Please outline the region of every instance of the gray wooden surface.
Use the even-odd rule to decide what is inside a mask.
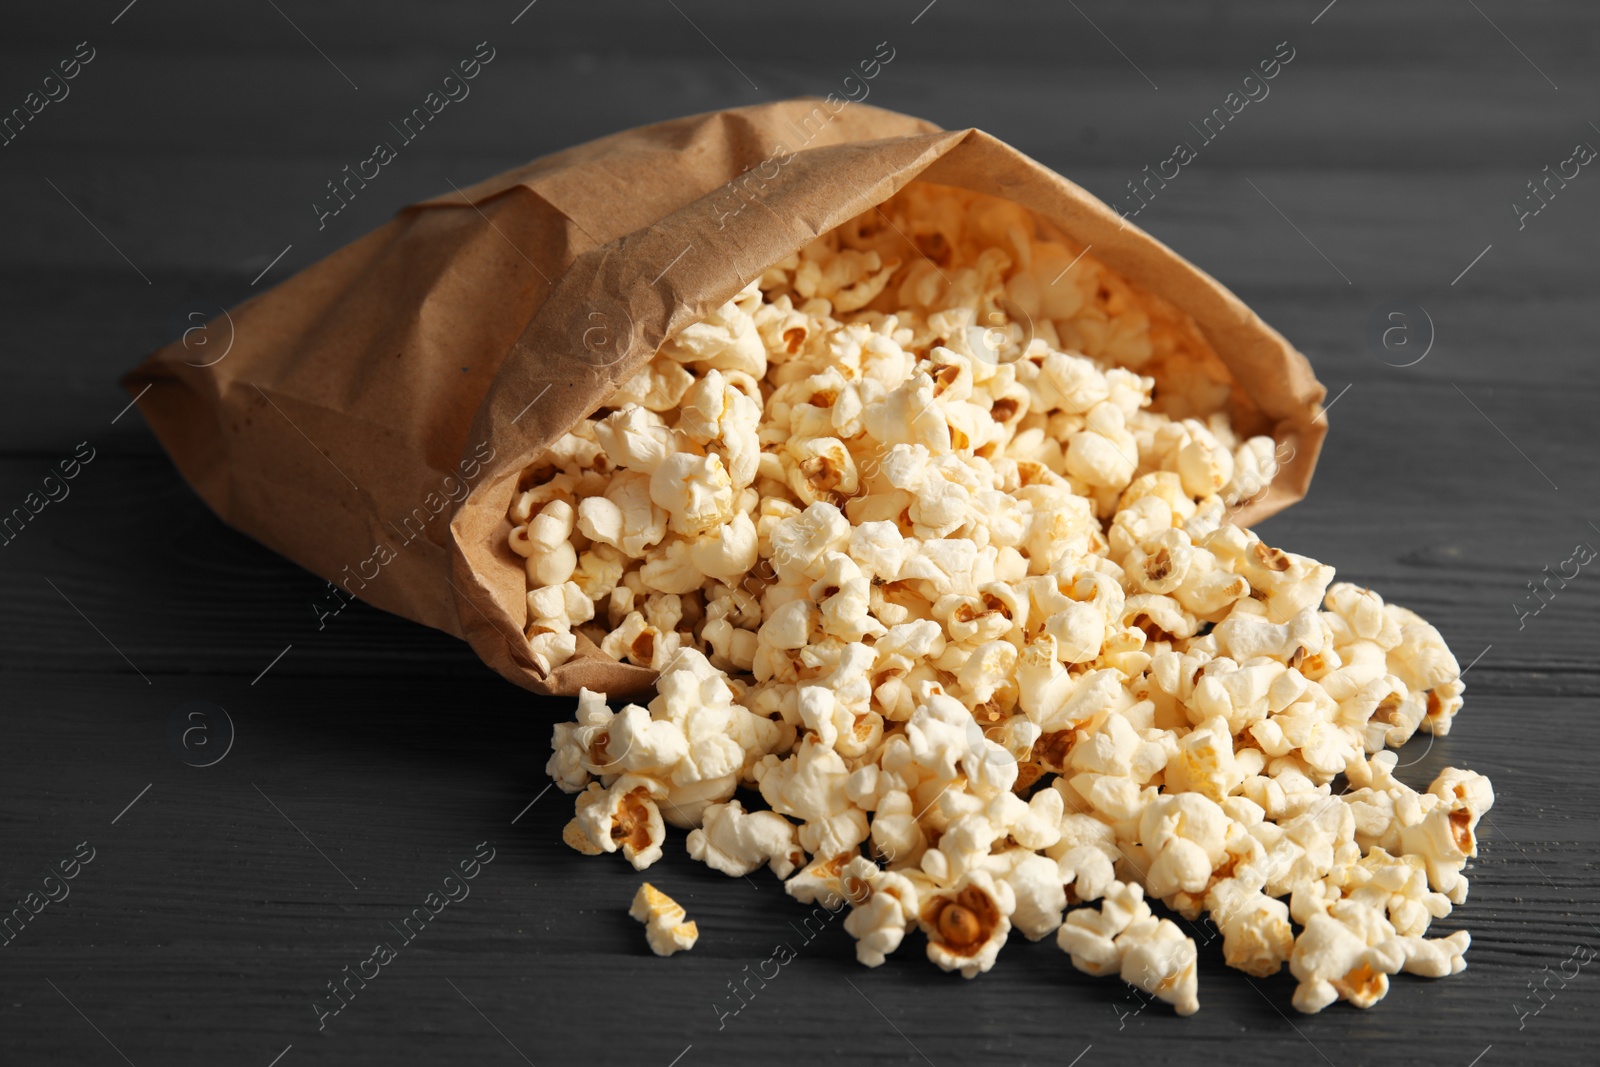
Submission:
[[[1521,625],[1513,606],[1581,540],[1600,545],[1595,235],[1600,181],[1587,167],[1521,228],[1510,204],[1581,140],[1600,147],[1599,14],[1583,3],[1335,2],[980,5],[969,0],[759,6],[717,2],[373,4],[96,2],[8,10],[0,34],[0,115],[87,39],[96,56],[0,153],[0,512],[19,504],[82,441],[96,456],[0,553],[0,900],[8,909],[86,841],[95,858],[0,954],[0,1062],[85,1064],[716,1063],[752,1060],[1096,1065],[1195,1055],[1246,1062],[1479,1064],[1592,1062],[1600,971],[1553,979],[1579,946],[1597,947],[1597,576],[1586,570]],[[1457,732],[1403,752],[1414,784],[1451,762],[1489,773],[1497,788],[1468,902],[1435,929],[1472,932],[1468,971],[1439,982],[1403,978],[1375,1010],[1294,1014],[1287,976],[1256,983],[1223,967],[1216,944],[1202,948],[1201,1014],[1184,1020],[1074,971],[1053,943],[1008,945],[996,970],[971,983],[938,972],[912,947],[875,972],[859,968],[838,921],[808,944],[794,927],[800,913],[771,878],[728,879],[688,861],[676,844],[649,876],[685,903],[703,932],[694,952],[657,961],[624,911],[639,878],[621,861],[580,858],[558,840],[570,803],[542,779],[549,722],[569,709],[499,682],[460,643],[357,604],[317,629],[319,581],[216,522],[177,476],[114,380],[197,309],[229,305],[283,277],[375,226],[401,205],[608,131],[686,113],[835,88],[884,39],[897,51],[869,99],[953,127],[978,124],[1114,202],[1285,39],[1296,57],[1137,221],[1233,288],[1310,356],[1335,401],[1325,456],[1309,498],[1262,529],[1270,542],[1313,555],[1433,620],[1472,671]],[[486,39],[497,52],[466,100],[452,106],[321,233],[310,205],[329,181]],[[322,1031],[310,1003],[358,963],[483,840],[495,860]],[[174,712],[194,699],[227,709],[237,736],[215,766],[185,766],[167,737]],[[1369,320],[1405,303],[1426,309],[1435,343],[1417,364],[1368,343]],[[785,941],[798,955],[734,1017],[729,990]]]

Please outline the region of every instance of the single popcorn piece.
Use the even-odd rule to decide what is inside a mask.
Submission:
[[[510,544],[513,550],[524,557],[530,583],[539,586],[558,586],[570,578],[577,564],[577,553],[569,539],[573,531],[575,517],[573,507],[563,499],[549,502],[527,525],[512,530]]]
[[[1371,1007],[1388,992],[1388,975],[1399,970],[1402,960],[1379,950],[1386,940],[1383,920],[1369,909],[1345,909],[1343,918],[1327,912],[1311,915],[1296,942],[1289,966],[1300,983],[1294,995],[1294,1006],[1302,1012],[1315,1012],[1338,1000],[1346,1000],[1356,1007]],[[1394,936],[1390,927],[1388,937]]]
[[[650,477],[650,500],[669,514],[668,526],[671,531],[682,534],[700,534],[732,519],[734,507],[732,481],[717,454],[699,456],[689,453],[675,452],[663,459]]]
[[[1204,893],[1214,868],[1222,862],[1229,818],[1221,807],[1200,792],[1162,794],[1146,807],[1140,819],[1139,835],[1146,854],[1152,861],[1145,875],[1150,894],[1169,899],[1181,890],[1190,893]]]
[[[850,910],[843,923],[864,966],[879,966],[918,927],[934,965],[970,978],[993,967],[1013,928],[1030,940],[1053,935],[1079,971],[1118,976],[1185,1015],[1197,1010],[1196,945],[1182,925],[1152,914],[1154,902],[1218,932],[1226,965],[1255,978],[1290,970],[1297,1010],[1376,1003],[1399,971],[1440,978],[1465,967],[1466,931],[1429,937],[1429,926],[1466,902],[1479,822],[1495,798],[1483,775],[1448,767],[1427,785],[1406,778],[1396,750],[1420,733],[1448,734],[1465,702],[1460,668],[1438,628],[1230,520],[1266,491],[1296,442],[1248,434],[1265,424],[1197,324],[1013,203],[914,181],[883,204],[810,242],[662,344],[656,355],[524,471],[501,537],[526,576],[525,657],[542,672],[598,653],[657,672],[655,698],[613,710],[602,693],[581,692],[574,720],[554,726],[546,772],[575,802],[563,839],[583,854],[619,852],[640,870],[662,857],[669,824],[685,830],[689,856],[733,877],[769,868],[799,903]],[[634,905],[658,952],[693,944],[694,925],[648,885]]]
[[[698,928],[695,922],[687,921],[684,909],[675,901],[646,881],[640,885],[633,899],[629,912],[629,916],[645,925],[648,944],[656,955],[664,957],[694,947],[698,938]]]
[[[841,878],[853,906],[844,923],[845,929],[857,940],[856,953],[858,961],[869,967],[879,967],[901,944],[909,924],[916,922],[919,911],[919,882],[925,881],[907,873],[881,870],[865,857],[855,856],[841,870]]]
[[[1488,779],[1472,771],[1446,767],[1429,788],[1428,797],[1437,801],[1419,822],[1400,829],[1401,846],[1407,853],[1420,856],[1426,865],[1430,884],[1458,904],[1466,901],[1467,883],[1461,872],[1468,859],[1477,856],[1476,828],[1480,818],[1495,801]]]
[[[972,870],[947,889],[930,891],[921,902],[917,920],[928,940],[927,956],[943,970],[956,971],[970,979],[992,967],[1009,934],[1016,898],[1009,883],[994,878],[987,870]]]
[[[690,856],[730,876],[744,876],[766,863],[780,879],[789,877],[806,860],[796,840],[796,826],[772,811],[745,812],[738,800],[732,800],[726,803],[709,805],[702,816],[702,825],[688,834],[687,847]]]
[[[1147,918],[1132,925],[1116,938],[1123,954],[1121,973],[1123,980],[1172,1005],[1179,1015],[1192,1015],[1199,1010],[1196,969],[1197,951],[1195,943],[1172,920]]]
[[[1031,941],[1037,941],[1056,931],[1067,903],[1065,884],[1060,875],[1058,864],[1045,855],[1023,848],[1009,850],[996,859],[1005,861],[1006,869],[1002,877],[1011,887],[1016,903],[1011,919],[1014,925]],[[1049,792],[1040,795],[1060,795]]]
[[[1279,971],[1288,959],[1293,946],[1294,935],[1289,921],[1289,909],[1286,904],[1255,889],[1249,889],[1238,879],[1226,879],[1215,884],[1208,893],[1207,904],[1217,929],[1222,933],[1224,958],[1228,965],[1256,977],[1266,977]]]
[[[620,850],[636,870],[643,870],[662,857],[665,829],[657,801],[665,797],[668,790],[661,783],[643,776],[623,775],[607,788],[593,781],[578,798],[576,816],[568,825],[563,837],[571,847],[586,854],[610,853]]]
[[[1125,981],[1173,1005],[1179,1015],[1191,1015],[1198,1010],[1196,965],[1197,947],[1172,921],[1153,917],[1138,884],[1116,882],[1107,890],[1100,909],[1080,908],[1070,911],[1058,932],[1058,945],[1071,955],[1074,968],[1097,977],[1118,973]]]
[[[1123,949],[1115,939],[1132,925],[1150,918],[1151,912],[1143,897],[1143,889],[1136,883],[1113,882],[1104,894],[1100,909],[1080,908],[1069,911],[1057,934],[1057,945],[1072,957],[1073,967],[1095,977],[1118,973],[1122,967]]]

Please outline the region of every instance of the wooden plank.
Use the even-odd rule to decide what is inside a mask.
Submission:
[[[1489,53],[1519,62],[1515,52],[1481,14],[1448,0],[1417,0],[1402,7],[1312,0],[1290,4],[1259,0],[1197,5],[1179,0],[1154,0],[1134,8],[1107,0],[1085,0],[1075,14],[1048,0],[1019,0],[1003,10],[929,0],[895,0],[866,15],[848,0],[816,0],[799,19],[792,12],[721,0],[692,0],[675,13],[669,5],[633,5],[615,2],[569,5],[508,0],[461,0],[445,14],[425,0],[403,0],[385,6],[381,23],[368,10],[352,6],[279,5],[317,44],[334,57],[400,58],[437,53],[446,47],[443,30],[465,37],[497,34],[534,54],[564,55],[582,48],[693,59],[711,48],[694,24],[732,55],[807,59],[836,52],[844,31],[918,33],[926,48],[947,60],[1012,57],[1041,63],[1071,55],[1079,62],[1126,69],[1127,64],[1094,26],[1138,59],[1214,66],[1231,57],[1208,51],[1250,32],[1276,41],[1289,30],[1320,41],[1345,61],[1459,59]],[[46,8],[21,11],[8,23],[7,48],[35,50],[90,34],[137,49],[179,53],[191,39],[202,39],[217,51],[294,56],[312,47],[270,6],[224,18],[206,4],[190,3],[140,4],[109,29],[110,17],[124,5],[108,4],[109,14],[66,18]],[[1479,5],[1518,45],[1544,63],[1584,59],[1592,12],[1580,0],[1540,3],[1536,16],[1501,3]]]

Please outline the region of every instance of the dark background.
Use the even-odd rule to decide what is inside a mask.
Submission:
[[[1509,205],[1583,140],[1600,147],[1596,9],[1585,3],[1177,2],[980,4],[972,0],[762,5],[695,0],[341,4],[101,0],[10,8],[0,19],[0,111],[9,111],[85,38],[97,57],[0,155],[0,511],[14,507],[84,440],[96,458],[0,555],[0,901],[8,909],[85,840],[96,858],[0,955],[0,1062],[14,1064],[619,1063],[664,1067],[767,1059],[1002,1064],[1128,1063],[1198,1054],[1247,1062],[1493,1064],[1592,1061],[1600,969],[1548,981],[1539,1013],[1529,991],[1600,946],[1595,916],[1597,575],[1586,569],[1535,616],[1526,586],[1600,535],[1594,251],[1600,177],[1587,169],[1521,229]],[[678,833],[649,877],[685,904],[703,932],[694,952],[658,961],[625,911],[639,877],[618,857],[584,859],[559,841],[571,802],[543,778],[550,722],[570,709],[502,683],[455,640],[356,604],[317,628],[322,582],[220,525],[177,476],[115,379],[200,310],[232,305],[376,226],[401,205],[617,129],[704,110],[832,89],[884,39],[897,51],[868,102],[994,133],[1112,202],[1285,39],[1296,59],[1139,217],[1138,223],[1231,287],[1308,354],[1329,390],[1332,429],[1310,497],[1262,529],[1269,542],[1319,558],[1437,623],[1470,673],[1466,708],[1452,736],[1407,747],[1403,777],[1421,787],[1447,763],[1487,772],[1497,789],[1467,903],[1431,931],[1470,930],[1469,970],[1439,982],[1402,977],[1378,1008],[1297,1015],[1287,975],[1256,982],[1223,967],[1216,943],[1202,948],[1201,1014],[1187,1020],[1074,970],[1054,944],[1012,940],[994,971],[970,983],[935,970],[914,941],[880,970],[859,969],[839,920],[808,945],[793,927],[802,913],[767,873],[731,880],[687,860]],[[321,233],[310,204],[483,40],[498,53],[472,87]],[[463,903],[451,905],[320,1034],[310,1004],[485,839],[498,851]],[[167,725],[191,699],[225,708],[238,733],[225,759],[204,769],[184,765]],[[799,956],[719,1030],[717,1005],[784,940]],[[1372,344],[1368,324],[1409,303],[1408,319],[1410,349]]]

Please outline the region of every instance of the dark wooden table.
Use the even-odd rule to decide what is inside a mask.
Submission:
[[[1585,569],[1535,616],[1515,607],[1584,540],[1598,545],[1596,230],[1600,177],[1586,167],[1533,216],[1528,183],[1599,140],[1598,13],[1583,3],[1210,3],[981,5],[968,0],[762,6],[713,0],[353,5],[100,0],[8,10],[0,34],[0,114],[45,88],[59,96],[0,145],[0,513],[48,487],[59,496],[0,547],[1,900],[8,909],[76,853],[94,857],[0,952],[0,1062],[92,1064],[700,1063],[773,1061],[1092,1064],[1200,1057],[1347,1065],[1593,1062],[1600,970],[1575,964],[1596,948],[1597,575]],[[1285,40],[1296,58],[1139,216],[1138,222],[1229,285],[1309,354],[1330,391],[1332,432],[1310,498],[1263,528],[1270,541],[1320,558],[1435,621],[1470,672],[1467,707],[1451,737],[1406,748],[1404,778],[1421,785],[1451,762],[1489,773],[1497,788],[1468,902],[1434,929],[1471,931],[1470,969],[1441,982],[1403,978],[1378,1008],[1296,1015],[1288,976],[1253,983],[1203,948],[1200,1015],[1139,1011],[1121,983],[1078,975],[1053,944],[1012,943],[993,972],[971,983],[938,972],[912,947],[873,972],[858,967],[838,922],[808,943],[794,928],[800,912],[771,878],[729,879],[687,860],[678,841],[649,876],[685,903],[703,931],[696,951],[662,962],[624,911],[639,879],[622,861],[580,858],[558,838],[571,803],[542,777],[550,722],[570,709],[500,682],[458,642],[356,604],[319,627],[313,607],[323,583],[218,523],[179,479],[115,380],[144,353],[184,329],[188,312],[229,306],[351,240],[405,204],[605,132],[685,113],[834,88],[883,40],[897,51],[870,99],[954,127],[979,124],[1114,202]],[[497,51],[482,77],[321,232],[311,203],[482,40]],[[409,945],[393,928],[483,841],[494,861]],[[219,763],[189,767],[168,732],[192,700],[207,708],[218,753],[223,707],[237,732]],[[383,940],[400,952],[320,1033],[312,1003]],[[729,990],[786,941],[798,954],[735,1016]],[[1373,345],[1371,324],[1408,305],[1409,349]],[[93,454],[65,486],[43,481],[63,459]],[[65,90],[45,74],[92,48]]]

